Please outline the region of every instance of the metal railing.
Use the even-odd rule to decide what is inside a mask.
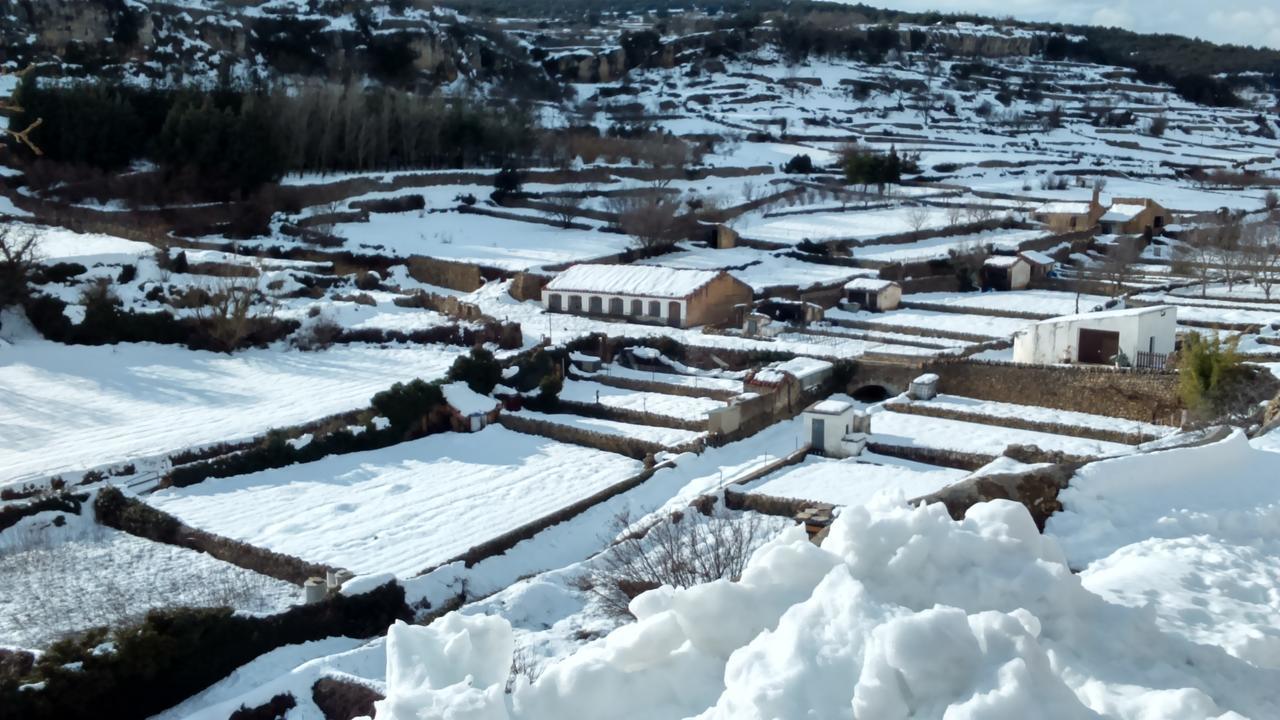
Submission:
[[[1158,370],[1163,370],[1173,362],[1174,353],[1156,353],[1152,352],[1138,351],[1133,360],[1133,367],[1137,369]]]

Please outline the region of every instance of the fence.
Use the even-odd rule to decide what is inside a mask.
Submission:
[[[1175,353],[1158,353],[1142,351],[1138,351],[1135,356],[1132,362],[1133,367],[1137,369],[1156,370],[1162,371],[1168,366],[1172,365]]]

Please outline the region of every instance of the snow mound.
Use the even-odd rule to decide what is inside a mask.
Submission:
[[[1085,587],[1115,603],[1152,609],[1161,628],[1206,644],[1214,644],[1258,666],[1280,669],[1280,542],[1280,457],[1252,446],[1238,430],[1226,438],[1210,444],[1106,460],[1083,467],[1060,497],[1064,509],[1050,518],[1045,532],[1058,538],[1072,567],[1080,568]]]
[[[1232,712],[1258,718],[1280,715],[1279,672],[1254,667],[1219,650],[1161,631],[1151,613],[1110,603],[1084,589],[1054,538],[1039,535],[1025,507],[1005,500],[973,506],[963,521],[953,521],[941,505],[912,508],[899,501],[878,499],[866,507],[851,507],[837,518],[823,547],[814,547],[797,527],[757,550],[739,583],[720,581],[684,589],[661,588],[637,597],[631,607],[638,619],[546,669],[534,683],[518,680],[511,694],[502,693],[511,659],[510,629],[502,618],[448,616],[431,627],[393,627],[388,656],[388,699],[379,707],[378,720],[440,718],[536,718],[591,717],[596,719],[857,717],[862,718],[1217,718]]]

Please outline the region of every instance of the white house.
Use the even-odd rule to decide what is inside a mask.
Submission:
[[[827,399],[815,403],[804,410],[803,419],[805,430],[805,437],[809,439],[811,449],[830,457],[851,457],[859,454],[865,445],[867,425],[865,414],[860,413],[853,404],[846,401]]]
[[[541,290],[544,307],[553,312],[615,317],[640,322],[660,323],[678,327],[721,323],[733,316],[737,305],[751,304],[752,289],[725,271],[692,270],[640,265],[577,264],[557,275]]]
[[[1016,362],[1042,364],[1072,363],[1111,364],[1121,352],[1132,366],[1163,368],[1166,359],[1175,349],[1176,327],[1176,308],[1172,306],[1155,306],[1070,315],[1041,321],[1015,333],[1012,358]]]

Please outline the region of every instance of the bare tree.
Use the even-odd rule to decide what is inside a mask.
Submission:
[[[928,206],[922,205],[912,205],[907,210],[906,217],[910,227],[914,232],[919,233],[926,227],[932,217],[932,212]]]
[[[640,593],[666,585],[678,588],[685,588],[719,579],[738,581],[753,551],[769,538],[769,526],[763,516],[753,513],[737,516],[721,511],[708,516],[695,513],[676,514],[660,521],[644,532],[629,534],[594,559],[589,570],[577,580],[579,588],[595,596],[608,613],[622,619],[630,619],[629,602]],[[626,533],[631,524],[625,514],[615,518],[615,531],[620,534]]]
[[[615,196],[609,200],[609,211],[616,214],[618,227],[634,238],[640,249],[646,252],[656,252],[671,246],[679,239],[679,224],[677,214],[679,207],[679,200],[655,189],[643,193]]]
[[[570,228],[577,219],[583,215],[581,205],[587,193],[585,189],[577,187],[570,187],[560,196],[555,198],[547,212],[560,225],[565,228]]]
[[[43,118],[37,118],[20,131],[5,127],[0,129],[0,139],[7,135],[19,143],[26,146],[32,153],[38,156],[44,155],[42,151],[30,138],[30,133],[43,124]],[[0,101],[0,110],[10,114],[23,112],[23,108],[6,99]],[[13,75],[22,76],[31,71],[33,66],[29,66],[25,69],[15,73],[0,71],[0,76]],[[0,144],[0,150],[4,149],[6,145]]]
[[[1185,242],[1175,251],[1174,271],[1195,276],[1199,281],[1203,298],[1207,293],[1207,286],[1213,277],[1215,264],[1221,252],[1217,246],[1220,236],[1211,228],[1198,228],[1187,235]]]
[[[0,309],[15,304],[25,299],[29,291],[29,282],[33,271],[39,260],[38,251],[38,237],[33,228],[20,228],[14,225],[0,225]]]
[[[259,320],[272,314],[270,310],[266,315],[256,312],[255,305],[258,294],[256,278],[229,277],[221,279],[210,291],[207,301],[197,308],[196,316],[207,327],[209,336],[217,342],[220,350],[230,352],[236,349],[244,339],[248,337]]]
[[[1255,285],[1262,289],[1265,298],[1269,300],[1274,286],[1280,279],[1280,228],[1270,222],[1249,227],[1241,238],[1240,253],[1242,268],[1252,279]]]
[[[1125,284],[1133,275],[1133,264],[1139,259],[1140,253],[1137,243],[1122,241],[1112,246],[1107,253],[1106,258],[1099,269],[1100,274],[1111,286],[1111,296],[1114,297],[1122,292]]]

